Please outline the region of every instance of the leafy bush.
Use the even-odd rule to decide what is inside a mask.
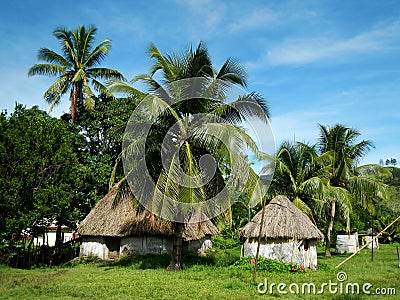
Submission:
[[[221,235],[217,235],[217,236],[212,237],[212,244],[214,248],[225,249],[230,249],[235,247],[238,246],[238,242],[234,239],[229,237],[227,238],[226,238]]]
[[[305,267],[297,264],[280,262],[270,259],[262,257],[258,257],[257,270],[262,271],[273,272],[277,273],[298,272],[305,272]],[[255,263],[255,258],[251,257],[243,256],[232,265],[229,267],[233,269],[244,270],[253,270]]]
[[[97,256],[93,254],[88,254],[90,255],[76,257],[73,259],[63,264],[62,266],[66,267],[71,266],[82,264],[92,264],[98,263],[103,261]]]
[[[227,227],[222,230],[220,234],[212,237],[212,243],[214,248],[225,249],[231,249],[240,245],[239,233],[238,230],[232,229],[228,227]]]
[[[0,242],[0,264],[3,264],[16,267],[18,259],[24,251],[25,249],[24,245],[13,240],[1,239]]]
[[[228,249],[213,249],[207,253],[207,256],[211,256],[209,257],[213,259],[215,267],[228,267],[238,260],[240,256],[240,250],[239,246],[234,248]]]

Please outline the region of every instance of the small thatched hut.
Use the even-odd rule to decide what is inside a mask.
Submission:
[[[284,262],[293,262],[315,270],[317,266],[317,260],[316,241],[325,238],[319,230],[304,213],[299,210],[286,196],[277,196],[265,207],[264,220],[264,225],[261,232],[261,238],[259,254],[260,256]],[[255,256],[257,247],[260,230],[262,211],[259,211],[253,218],[243,229],[241,233],[241,237],[244,242],[242,249],[242,256]]]
[[[134,207],[132,195],[129,193],[124,194],[115,202],[116,195],[118,191],[118,187],[116,184],[110,191],[91,211],[81,223],[78,228],[78,232],[82,239],[80,254],[85,255],[93,254],[103,259],[117,257],[121,254],[159,254],[171,251],[173,244],[173,225],[169,222],[163,220],[157,217],[145,210],[139,210]],[[184,247],[190,251],[201,250],[205,250],[212,247],[211,240],[211,236],[218,234],[218,230],[212,222],[204,219],[198,223],[192,223],[186,224],[183,234]]]

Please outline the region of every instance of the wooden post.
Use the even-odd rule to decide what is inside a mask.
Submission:
[[[373,262],[374,248],[374,242],[372,242],[371,253],[371,259]],[[374,231],[372,227],[371,235],[371,239],[373,239],[373,231]]]
[[[257,248],[256,253],[254,268],[253,275],[253,281],[255,284],[256,280],[256,274],[260,247],[262,231],[264,224],[264,218],[265,208],[267,200],[266,200],[264,196],[261,200],[262,206],[262,212],[260,228],[259,232]],[[268,177],[268,175],[262,175],[259,177],[261,185],[260,188],[263,189],[273,179]]]
[[[266,203],[263,200],[262,204],[263,203],[262,213],[261,220],[260,228],[259,232],[258,241],[256,254],[254,267],[253,276],[253,281],[255,284],[256,280],[256,274],[258,261],[259,253],[260,246],[261,240],[262,231],[264,223],[264,216]]]
[[[400,220],[400,216],[397,217],[397,218],[384,229],[375,236],[371,241],[367,242],[364,246],[359,249],[359,251],[354,253],[339,264],[334,268],[337,268],[341,266],[353,257],[358,253],[365,248],[372,242],[380,236],[385,231],[389,228],[395,223],[399,220]]]

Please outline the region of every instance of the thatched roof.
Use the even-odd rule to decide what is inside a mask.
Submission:
[[[118,200],[115,200],[119,189],[119,184],[118,182],[103,199],[99,201],[78,227],[78,231],[81,236],[103,236],[114,237],[158,235],[167,236],[172,236],[174,232],[172,223],[164,220],[150,213],[146,210],[134,208],[132,193],[122,193]],[[204,218],[197,217],[200,222],[185,224],[185,228],[183,234],[184,241],[198,240],[208,235],[215,235],[219,233],[217,228],[211,221]]]
[[[303,212],[301,212],[286,196],[277,196],[271,200],[269,204],[265,207],[264,218],[264,225],[262,229],[261,238],[284,238],[301,240],[306,239],[323,239],[324,237],[320,231]],[[259,236],[262,212],[263,211],[259,211],[248,224],[246,224],[241,233],[241,238],[256,238]]]

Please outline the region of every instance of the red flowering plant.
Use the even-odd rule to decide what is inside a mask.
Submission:
[[[290,269],[291,272],[306,272],[306,268],[302,265],[300,266],[296,265],[292,265]]]

